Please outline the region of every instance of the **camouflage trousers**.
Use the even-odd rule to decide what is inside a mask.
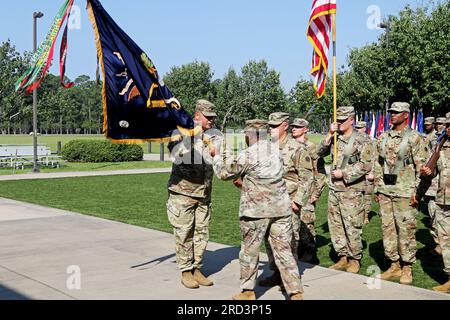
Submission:
[[[362,241],[361,237],[364,218],[364,192],[337,192],[333,190],[329,190],[328,207],[328,225],[333,247],[338,256],[346,256],[358,260],[362,259]]]
[[[209,226],[211,215],[210,201],[205,200],[174,193],[169,193],[169,198],[167,204],[167,213],[170,224],[171,223],[175,237],[176,260],[178,266],[181,271],[188,271],[194,269],[200,269],[202,265],[203,256],[206,249],[209,238]]]
[[[367,181],[366,193],[365,191],[364,198],[364,211],[367,218],[371,210],[372,203],[372,199],[374,188],[374,183],[368,182]]]
[[[290,243],[293,256],[296,262],[298,259],[298,248],[300,244],[300,234],[301,224],[300,215],[297,211],[297,213],[292,213],[292,237]],[[265,236],[264,240],[266,251],[268,258],[268,264],[270,270],[278,270],[271,244],[270,245],[269,232],[271,230],[268,230]]]
[[[437,234],[436,216],[437,206],[435,202],[435,197],[429,196],[425,196],[423,201],[427,204],[427,208],[429,216],[430,216],[431,222],[430,234],[432,235],[433,239],[437,246],[439,243],[439,238]]]
[[[260,247],[268,233],[268,240],[273,251],[275,262],[279,270],[285,289],[288,294],[303,292],[303,289],[297,263],[293,256],[291,245],[292,235],[292,215],[288,216],[273,218],[256,218],[242,217],[240,220],[241,242],[241,248],[239,256],[240,264],[240,271],[241,289],[246,290],[252,290],[255,288],[258,269]]]
[[[442,250],[442,254],[444,265],[444,272],[450,277],[450,206],[440,205],[436,205],[436,214],[435,218],[436,222],[436,228],[440,244]]]
[[[315,250],[316,246],[316,237],[315,222],[316,218],[315,211],[315,204],[311,204],[308,202],[307,206],[302,207],[300,215],[300,234],[299,238],[300,242],[298,246],[302,249],[310,250],[311,251]]]
[[[402,261],[408,263],[414,263],[416,260],[416,239],[415,235],[417,228],[417,223],[416,218],[417,210],[409,205],[411,199],[405,198],[395,197],[379,194],[379,201],[382,226],[382,232],[385,255],[390,261],[397,261],[401,258]]]

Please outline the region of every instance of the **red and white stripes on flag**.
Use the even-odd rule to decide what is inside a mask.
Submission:
[[[314,86],[318,98],[322,97],[324,93],[328,67],[328,55],[330,44],[330,37],[329,35],[332,29],[331,13],[332,14],[336,13],[336,0],[314,0],[313,3],[311,16],[309,22],[307,33],[308,38],[314,49],[313,53],[311,74],[314,76]]]

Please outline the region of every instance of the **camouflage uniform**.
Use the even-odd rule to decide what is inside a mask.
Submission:
[[[386,257],[393,262],[401,260],[407,264],[416,262],[416,241],[415,234],[417,227],[416,215],[418,210],[410,206],[410,197],[415,194],[419,171],[428,156],[428,148],[418,132],[407,127],[403,131],[396,131],[392,130],[382,134],[377,142],[375,170],[375,192],[379,198],[380,212],[382,224],[383,244]],[[402,112],[409,112],[409,103],[393,103],[389,111]],[[401,152],[404,152],[404,159],[398,159]]]
[[[182,272],[201,268],[203,257],[209,238],[209,225],[211,217],[211,198],[213,171],[211,157],[205,141],[213,141],[219,137],[201,133],[191,137],[185,136],[180,140],[169,144],[173,164],[171,175],[168,182],[169,197],[167,203],[167,214],[175,236],[177,265]]]
[[[368,144],[365,136],[355,131],[348,138],[339,134],[338,139],[337,168],[342,170],[343,174],[343,179],[339,180],[335,180],[330,177],[329,185],[328,214],[328,224],[332,242],[335,252],[341,257],[349,257],[358,261],[362,258],[362,241],[361,237],[364,218],[364,192],[366,189],[365,177],[371,170],[373,154],[372,149]],[[333,138],[328,146],[324,139],[319,146],[317,154],[321,157],[325,157],[331,153],[333,149]],[[354,107],[340,107],[338,110],[338,120],[344,120],[354,116]]]
[[[437,163],[437,171],[435,175],[439,174],[438,187],[436,195],[436,209],[435,224],[440,244],[442,251],[442,255],[444,263],[444,271],[450,278],[450,141],[447,141],[442,148],[440,153],[440,157]],[[431,184],[431,181],[426,181],[425,186],[427,187],[423,188],[424,184],[420,184],[417,192],[420,197]],[[450,112],[447,119],[447,123],[450,123]]]
[[[315,203],[310,203],[310,199],[313,197],[319,199],[326,182],[326,173],[324,160],[318,156],[316,145],[307,139],[305,134],[304,141],[297,141],[303,149],[307,150],[309,156],[312,160],[313,174],[313,182],[309,194],[309,199],[304,206],[302,206],[300,214],[300,241],[299,248],[305,256],[312,255],[308,259],[304,256],[307,260],[311,259],[316,247],[315,236],[316,238],[315,225]],[[305,119],[299,118],[295,118],[291,125],[293,127],[304,128],[309,126],[309,122]]]
[[[427,208],[431,221],[431,228],[430,233],[432,236],[434,241],[438,246],[439,242],[436,230],[436,222],[435,218],[436,212],[436,205],[435,200],[438,187],[438,182],[439,178],[438,176],[433,179],[430,187],[426,193],[423,201]],[[434,129],[430,133],[422,135],[431,152],[433,151],[436,146],[438,138],[437,133]],[[424,124],[434,124],[434,118],[432,117],[426,117]]]
[[[301,207],[300,222],[300,248],[310,252],[314,252],[316,248],[316,240],[315,219],[316,221],[315,207],[316,203],[311,203],[307,201],[305,206]],[[315,144],[307,140],[303,143],[300,143],[307,151],[313,162],[313,182],[311,187],[309,199],[313,197],[319,199],[326,183],[326,173],[324,160],[318,156]]]
[[[364,205],[365,219],[365,223],[369,223],[369,214],[371,211],[372,203],[372,199],[374,188],[374,181],[370,181],[366,179],[366,189],[364,195]],[[367,141],[367,143],[371,145],[372,149],[372,152],[375,153],[375,150],[376,142],[372,140],[370,136],[366,134],[365,134]],[[364,128],[367,126],[366,122],[362,121],[358,121],[355,126],[356,129],[360,128]],[[372,169],[370,173],[368,174],[374,174],[373,170],[375,161],[373,161],[372,164]]]
[[[253,290],[256,284],[260,247],[267,232],[268,233],[276,264],[280,272],[284,286],[290,295],[303,292],[299,271],[291,249],[292,233],[292,218],[291,203],[285,182],[283,178],[283,167],[277,152],[270,152],[273,147],[267,140],[260,140],[233,158],[223,147],[222,154],[214,156],[214,171],[221,180],[230,180],[241,177],[242,181],[242,188],[240,202],[240,210],[241,250],[239,255],[241,270],[241,289],[246,290]],[[261,120],[249,120],[245,131],[263,130],[268,122]]]
[[[285,181],[291,202],[295,202],[300,208],[304,207],[308,202],[309,196],[313,181],[313,171],[312,160],[307,150],[298,143],[292,137],[287,137],[282,141],[278,141],[273,144],[272,152],[276,153],[280,156],[283,166],[283,178]],[[299,259],[297,255],[300,238],[300,212],[293,212],[292,219],[293,228],[292,251],[296,260]],[[279,125],[289,120],[289,114],[280,112],[269,115],[269,124]],[[273,254],[268,237],[266,237],[265,245],[269,260],[269,267],[272,271],[277,269]]]

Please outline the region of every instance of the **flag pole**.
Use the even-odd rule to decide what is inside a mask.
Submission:
[[[336,59],[336,13],[335,13],[333,14],[332,15],[332,31],[333,53],[333,64],[332,68],[333,76],[333,122],[336,123],[337,121],[337,88]],[[337,132],[335,132],[334,135],[334,152],[333,161],[334,169],[336,169],[337,165]]]

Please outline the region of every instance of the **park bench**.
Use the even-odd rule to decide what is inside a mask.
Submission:
[[[23,169],[27,166],[33,165],[33,157],[34,152],[32,145],[0,145],[0,167],[8,167],[16,169]],[[61,157],[57,156],[51,154],[51,149],[44,145],[38,145],[37,150],[38,164],[42,166],[59,168],[59,162]]]

